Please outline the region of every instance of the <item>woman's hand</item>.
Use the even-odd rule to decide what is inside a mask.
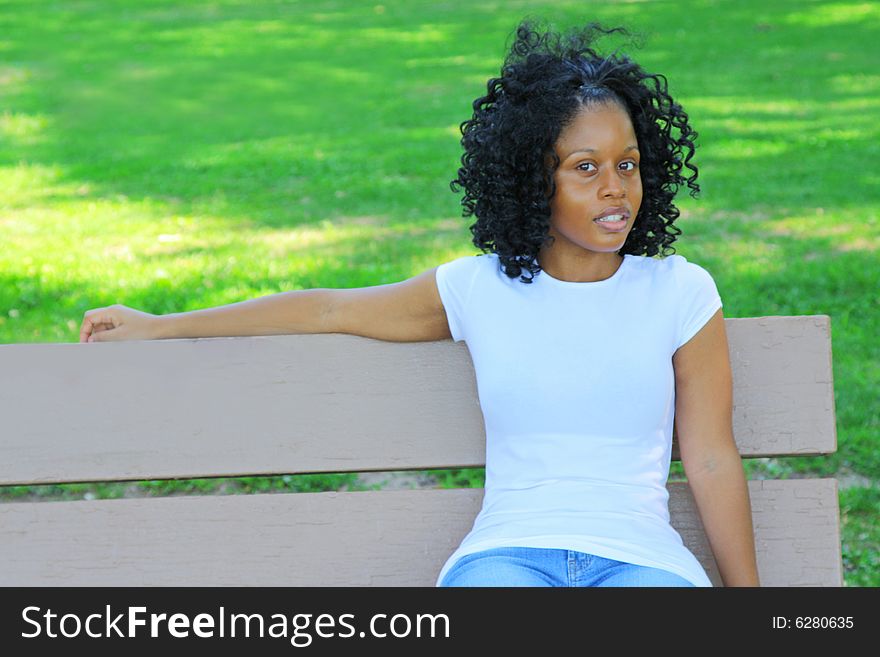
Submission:
[[[134,340],[149,340],[159,338],[159,326],[160,316],[136,310],[119,304],[103,308],[93,309],[85,312],[81,327],[79,343],[92,342]]]

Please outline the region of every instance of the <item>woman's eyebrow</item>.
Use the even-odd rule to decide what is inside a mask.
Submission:
[[[573,155],[577,153],[595,153],[599,151],[597,149],[587,148],[581,148],[583,149],[578,149],[568,154],[565,159],[567,159]],[[638,150],[637,145],[630,145],[625,148],[623,152],[626,153],[632,150]]]

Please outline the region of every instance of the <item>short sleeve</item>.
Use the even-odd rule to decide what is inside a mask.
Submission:
[[[439,294],[445,310],[450,331],[453,340],[458,342],[466,339],[467,319],[467,308],[479,262],[479,256],[465,256],[440,265],[436,269],[436,281]]]
[[[694,263],[688,262],[683,256],[671,256],[680,259],[675,268],[678,288],[679,313],[678,334],[675,350],[687,343],[708,321],[723,305],[713,277],[706,269]]]

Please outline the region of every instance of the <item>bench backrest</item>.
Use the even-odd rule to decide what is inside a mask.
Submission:
[[[471,358],[463,342],[394,343],[341,334],[326,334],[79,344],[0,344],[0,485],[254,475],[478,467],[485,464],[485,435]],[[482,489],[421,490],[206,496],[62,502],[19,502],[0,504],[0,584],[51,585],[432,585],[441,565],[470,528],[482,500]],[[743,457],[824,454],[837,450],[828,316],[726,319],[734,381],[734,433]],[[842,574],[836,481],[831,479],[749,481],[760,573],[763,585],[842,585]],[[670,511],[674,525],[717,585],[720,579],[687,484],[670,482]]]

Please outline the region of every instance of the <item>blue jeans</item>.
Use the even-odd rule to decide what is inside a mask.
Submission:
[[[661,569],[632,564],[572,550],[544,548],[516,547],[501,547],[466,555],[457,560],[443,578],[440,587],[686,587],[695,587],[693,583],[678,575]]]

